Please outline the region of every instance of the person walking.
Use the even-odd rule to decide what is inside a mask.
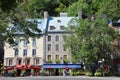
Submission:
[[[66,69],[64,67],[63,72],[63,76],[66,76]]]

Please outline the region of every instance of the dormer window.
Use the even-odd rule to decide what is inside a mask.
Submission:
[[[60,21],[62,20],[57,20],[58,23],[62,22]]]
[[[19,40],[17,38],[15,41],[15,45],[18,46],[19,44]]]
[[[54,30],[56,28],[54,26],[50,26],[50,30]]]
[[[23,46],[27,46],[28,42],[26,39],[24,39],[23,44]]]
[[[43,22],[40,22],[42,21],[38,22],[40,24]]]
[[[66,28],[64,26],[60,26],[60,30],[64,30]]]

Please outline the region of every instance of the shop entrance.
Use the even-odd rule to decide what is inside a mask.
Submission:
[[[17,69],[17,76],[20,76],[21,72],[21,69]]]

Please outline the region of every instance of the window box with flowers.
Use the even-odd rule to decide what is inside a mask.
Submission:
[[[52,63],[52,60],[50,59],[48,59],[47,63]]]
[[[60,63],[60,59],[57,59],[55,60],[56,64]]]
[[[65,64],[69,63],[69,60],[68,59],[64,59],[63,61]]]

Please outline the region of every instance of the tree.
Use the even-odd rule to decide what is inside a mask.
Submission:
[[[120,13],[119,15],[120,11],[120,3],[119,5],[120,1],[120,0],[108,0],[110,1],[106,0],[77,0],[79,1],[75,2],[68,7],[67,9],[68,15],[73,16],[77,16],[79,10],[82,10],[82,14],[87,16],[91,14],[106,14],[106,16],[110,19],[114,21],[117,21],[119,19]]]
[[[55,11],[59,13],[62,12],[66,12],[68,7],[73,4],[73,3],[79,1],[77,0],[57,0],[59,6],[55,8]]]
[[[111,37],[110,39],[110,36],[113,36],[107,33],[109,32],[104,33],[106,32],[103,31],[107,30],[106,25],[108,28],[107,23],[107,19],[112,19],[110,20],[117,21],[119,18],[119,14],[118,14],[120,10],[119,5],[120,0],[119,2],[119,0],[113,0],[115,1],[111,0],[107,1],[108,0],[79,0],[79,1],[74,3],[70,6],[69,6],[67,10],[68,14],[68,15],[73,16],[77,16],[79,11],[82,11],[82,17],[88,18],[89,15],[98,15],[105,14],[107,17],[104,21],[103,23],[103,19],[100,18],[99,20],[97,19],[93,22],[88,21],[90,20],[83,20],[80,22],[78,23],[80,24],[76,30],[75,29],[75,33],[78,32],[78,33],[82,32],[84,33],[82,37],[83,38],[82,40],[84,41],[79,40],[81,35],[78,36],[74,38],[74,37],[71,38],[77,39],[73,41],[80,41],[78,42],[79,44],[74,43],[75,45],[74,44],[75,49],[70,50],[76,51],[76,53],[71,52],[73,53],[71,54],[77,55],[78,58],[78,53],[81,57],[84,56],[89,56],[89,58],[85,58],[88,59],[90,59],[91,58],[91,60],[93,59],[95,60],[106,56],[106,57],[108,56],[107,54],[109,53],[112,53],[113,48],[112,48],[113,46],[110,45],[110,43],[113,38]],[[96,35],[102,33],[102,29],[104,34],[105,33],[107,36],[107,37],[103,38],[103,35],[98,35]],[[95,56],[92,58],[89,54],[93,53],[91,52],[95,52],[96,56]],[[96,38],[99,39],[97,40],[101,42],[98,42],[94,41],[96,37],[96,36],[100,36]],[[104,53],[104,56],[101,54],[99,53]],[[111,33],[115,34],[114,33],[113,30]],[[74,39],[68,38],[69,41],[69,39],[73,40]],[[110,47],[108,47],[108,45],[112,46]],[[94,25],[93,29],[91,26],[93,26]],[[98,34],[98,30],[100,30],[99,32]],[[75,48],[77,47],[79,46],[79,48]],[[95,26],[96,28],[96,29],[94,28]],[[81,43],[80,43],[79,42],[83,42]],[[106,42],[109,42],[109,44],[108,43]],[[105,47],[102,46],[104,45]],[[113,13],[114,11],[114,15]],[[68,40],[67,42],[69,42]],[[94,42],[94,46],[93,44]],[[107,53],[106,55],[105,53]],[[102,26],[104,27],[101,27]],[[97,28],[98,27],[100,28]],[[81,30],[82,29],[84,30]],[[107,38],[108,36],[108,39]],[[72,45],[73,47],[73,44]],[[85,54],[82,54],[83,53]],[[99,57],[98,55],[99,54]]]
[[[54,16],[58,15],[58,14],[55,10],[55,8],[59,6],[58,2],[56,1],[58,0],[33,0],[35,1],[31,0],[30,2],[31,4],[29,6],[29,13],[33,12],[32,13],[32,16],[30,17],[35,18],[39,18],[43,17],[43,13],[44,11],[48,11],[49,15]]]
[[[1,13],[2,13],[4,14],[0,16],[1,18],[0,23],[1,23],[0,27],[1,25],[0,29],[1,28],[0,34],[1,36],[1,41],[7,40],[5,41],[7,41],[11,44],[15,44],[14,43],[15,32],[18,32],[18,35],[21,31],[24,35],[22,36],[25,37],[27,40],[29,37],[33,37],[37,34],[34,33],[38,33],[38,34],[42,31],[38,29],[37,26],[37,21],[33,20],[30,21],[30,15],[31,17],[32,12],[31,14],[27,12],[29,11],[29,5],[30,3],[26,0],[22,2],[13,9],[10,10],[8,9],[10,12],[3,11],[2,9],[5,9],[1,7]],[[7,24],[12,24],[12,26],[11,26]]]
[[[120,14],[119,15],[120,11],[120,3],[119,5],[120,1],[120,0],[112,0],[106,1],[108,0],[102,0],[102,1],[99,6],[100,6],[98,12],[95,13],[100,14],[106,14],[108,18],[114,21],[118,21]]]
[[[69,46],[71,51],[72,56],[74,56],[77,61],[81,61],[79,60],[81,59],[87,62],[88,63],[96,62],[97,61],[103,58],[107,61],[109,61],[111,56],[111,52],[112,54],[115,50],[114,51],[114,46],[112,45],[112,41],[117,37],[117,33],[112,28],[108,27],[107,22],[108,21],[104,18],[98,17],[93,21],[88,20],[90,19],[81,20],[79,21],[79,25],[74,29],[75,33],[75,36],[70,37],[66,37],[65,41],[67,46]]]

